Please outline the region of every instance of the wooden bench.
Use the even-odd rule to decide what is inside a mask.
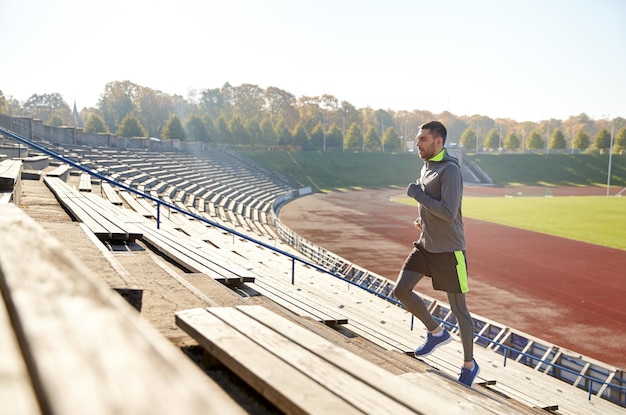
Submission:
[[[242,414],[246,413],[224,390],[204,374],[179,350],[153,328],[143,322],[138,313],[87,268],[69,255],[65,248],[22,210],[13,204],[0,206],[0,234],[11,236],[0,238],[0,361],[0,397],[3,413],[16,415],[47,414],[81,415],[86,413],[111,414],[117,413],[132,414]]]
[[[109,183],[103,181],[101,184],[101,189],[105,196],[107,200],[113,204],[119,206],[121,206],[123,203],[122,199],[119,197],[117,193]]]
[[[85,173],[81,173],[80,176],[79,183],[79,187],[78,187],[80,192],[91,192],[92,190],[91,177],[89,174]]]
[[[21,175],[23,170],[23,166],[21,160],[2,160],[0,163],[0,203],[7,203],[12,202],[19,205],[21,192]]]
[[[49,177],[56,177],[60,178],[64,181],[67,181],[68,176],[71,169],[69,165],[63,164],[59,166],[48,172],[46,172],[46,176]]]
[[[58,178],[51,178],[47,177],[43,180],[55,195],[59,201],[70,213],[75,219],[86,224],[99,239],[115,242],[122,242],[123,241],[132,242],[142,237],[141,231],[130,221],[124,216],[115,212],[107,210],[107,206],[104,200],[98,196],[87,193],[81,193]],[[114,207],[110,203],[109,206]]]
[[[198,308],[176,312],[176,324],[195,339],[212,359],[228,368],[282,411],[291,414],[398,414],[439,413],[451,414],[514,413],[503,405],[472,399],[472,393],[463,386],[451,383],[437,390],[421,388],[397,376],[333,343],[321,336],[261,306],[250,306]],[[493,412],[494,405],[500,409]],[[451,388],[459,388],[456,392]]]

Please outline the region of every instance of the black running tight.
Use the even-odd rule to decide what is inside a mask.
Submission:
[[[397,299],[403,303],[406,309],[414,315],[426,326],[427,330],[432,331],[436,329],[439,325],[434,319],[428,310],[425,303],[422,298],[412,290],[424,275],[416,272],[404,270],[400,273],[394,289],[394,293]],[[474,336],[472,319],[465,300],[465,294],[461,293],[447,293],[448,300],[452,311],[457,320],[464,352],[464,362],[471,362],[473,358],[473,340]]]

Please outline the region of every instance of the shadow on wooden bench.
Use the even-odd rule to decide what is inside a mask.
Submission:
[[[138,313],[84,266],[69,255],[63,246],[17,206],[10,204],[0,206],[0,234],[9,236],[0,238],[0,369],[2,376],[0,387],[1,412],[9,414],[54,414],[75,415],[91,413],[114,414],[244,414],[242,408],[215,383],[206,376],[179,350],[140,318]]]

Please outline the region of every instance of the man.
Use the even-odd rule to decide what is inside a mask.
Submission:
[[[465,294],[468,290],[467,262],[465,256],[465,237],[461,211],[462,203],[463,182],[458,160],[447,153],[445,146],[447,131],[442,122],[432,121],[422,125],[416,139],[419,155],[424,161],[419,180],[407,187],[407,195],[415,199],[419,204],[418,211],[419,215],[414,224],[421,232],[419,239],[414,243],[414,247],[402,266],[394,291],[395,295],[411,313],[421,320],[428,330],[426,342],[415,350],[415,357],[428,355],[438,347],[451,342],[451,336],[448,331],[437,323],[429,312],[422,298],[412,290],[424,275],[431,277],[433,289],[445,291],[452,311],[458,322],[464,353],[464,361],[459,378],[460,382],[470,387],[480,370],[473,356],[473,322],[465,300]]]

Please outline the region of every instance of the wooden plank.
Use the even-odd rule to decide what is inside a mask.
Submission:
[[[474,401],[455,394],[451,402],[449,384],[436,391],[423,390],[314,333],[260,306],[241,306],[236,308],[217,308],[186,310],[176,314],[177,324],[195,338],[213,355],[265,396],[278,407],[289,413],[319,413],[319,405],[309,403],[313,400],[330,406],[322,409],[322,413],[402,414],[433,413],[460,414],[473,413],[513,413],[509,411],[493,411],[491,407],[486,407],[478,400]],[[340,408],[335,406],[334,399],[349,407]]]
[[[79,180],[79,191],[84,192],[92,192],[91,177],[89,174],[85,173],[81,173]]]
[[[310,378],[296,368],[284,364],[281,358],[257,345],[230,325],[203,309],[193,309],[176,312],[176,324],[198,341],[201,346],[285,413],[297,415],[302,414],[320,415],[337,414],[363,414],[351,405],[337,397],[334,393]]]
[[[119,197],[117,193],[109,183],[103,181],[101,185],[101,188],[107,200],[113,204],[119,206],[121,206],[123,203],[122,199]]]
[[[25,361],[21,351],[18,339],[14,331],[6,306],[2,300],[5,293],[3,293],[5,284],[0,284],[0,334],[0,376],[0,402],[2,402],[2,412],[8,414],[22,415],[39,414],[40,412],[38,402],[33,388]],[[4,278],[3,272],[0,272],[0,279]]]
[[[14,326],[20,334],[23,354],[31,369],[31,380],[38,395],[42,413],[70,415],[123,413],[128,414],[168,414],[245,413],[242,408],[166,339],[139,318],[137,313],[104,283],[67,253],[62,245],[15,205],[0,206],[0,234],[12,237],[0,239],[1,288]],[[3,399],[3,412],[6,404]]]

